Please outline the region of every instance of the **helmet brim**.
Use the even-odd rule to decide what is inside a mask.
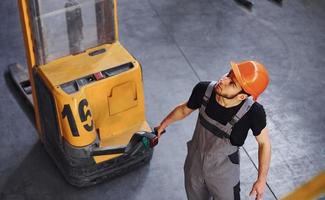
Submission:
[[[245,82],[244,82],[240,72],[239,69],[238,64],[234,62],[230,61],[232,62],[230,62],[232,70],[233,71],[236,78],[239,84],[242,88],[242,89],[246,90],[243,88],[245,88]],[[246,92],[248,91],[244,91]]]
[[[250,90],[247,85],[245,81],[244,81],[240,71],[237,63],[231,61],[230,63],[231,65],[232,71],[233,71],[236,78],[239,84],[244,91],[249,94],[252,94],[252,91],[248,91]],[[253,99],[255,100],[258,99],[254,97]]]

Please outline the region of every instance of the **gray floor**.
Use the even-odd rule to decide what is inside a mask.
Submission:
[[[325,0],[284,0],[282,7],[268,0],[254,0],[255,6],[251,13],[230,0],[119,0],[120,41],[141,61],[143,67],[147,114],[147,119],[152,126],[156,125],[174,106],[188,98],[194,85],[199,81],[217,79],[229,69],[230,60],[239,61],[245,59],[258,59],[268,67],[271,78],[270,86],[259,100],[264,106],[267,112],[268,125],[273,146],[272,162],[268,178],[268,188],[264,199],[273,199],[280,198],[318,173],[325,169],[325,137],[324,133],[325,125],[325,80]],[[24,50],[15,0],[0,0],[0,16],[2,20],[0,24],[0,61],[1,65],[0,88],[0,128],[1,132],[0,143],[0,199],[122,199],[186,199],[183,183],[182,169],[186,151],[186,141],[190,139],[194,126],[196,113],[183,121],[170,126],[156,149],[151,163],[126,175],[90,188],[78,189],[66,183],[39,142],[33,123],[31,111],[13,90],[15,89],[5,72],[7,65],[14,62],[25,63]],[[241,151],[241,163],[242,199],[249,199],[248,194],[256,177],[257,149],[254,137],[250,135]]]

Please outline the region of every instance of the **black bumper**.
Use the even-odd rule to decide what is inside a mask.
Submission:
[[[69,183],[78,187],[84,187],[94,185],[106,180],[125,174],[146,163],[149,162],[152,157],[153,152],[153,148],[147,148],[143,147],[134,154],[124,154],[118,157],[99,163],[95,163],[92,157],[88,158],[79,158],[77,163],[83,163],[79,165],[76,165],[76,162],[71,162],[71,158],[67,157],[64,153],[61,148],[53,146],[48,144],[43,144],[50,155],[54,160],[57,166],[62,173],[64,177]]]

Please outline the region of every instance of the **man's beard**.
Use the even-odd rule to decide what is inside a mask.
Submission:
[[[236,93],[238,94],[232,95],[228,95],[222,94],[217,91],[216,90],[216,94],[219,96],[230,100],[235,98],[237,95],[241,93],[241,92]]]

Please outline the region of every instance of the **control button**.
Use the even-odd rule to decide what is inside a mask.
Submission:
[[[98,72],[94,73],[94,76],[96,80],[100,80],[104,78],[105,78],[103,74],[101,73],[103,72]]]

